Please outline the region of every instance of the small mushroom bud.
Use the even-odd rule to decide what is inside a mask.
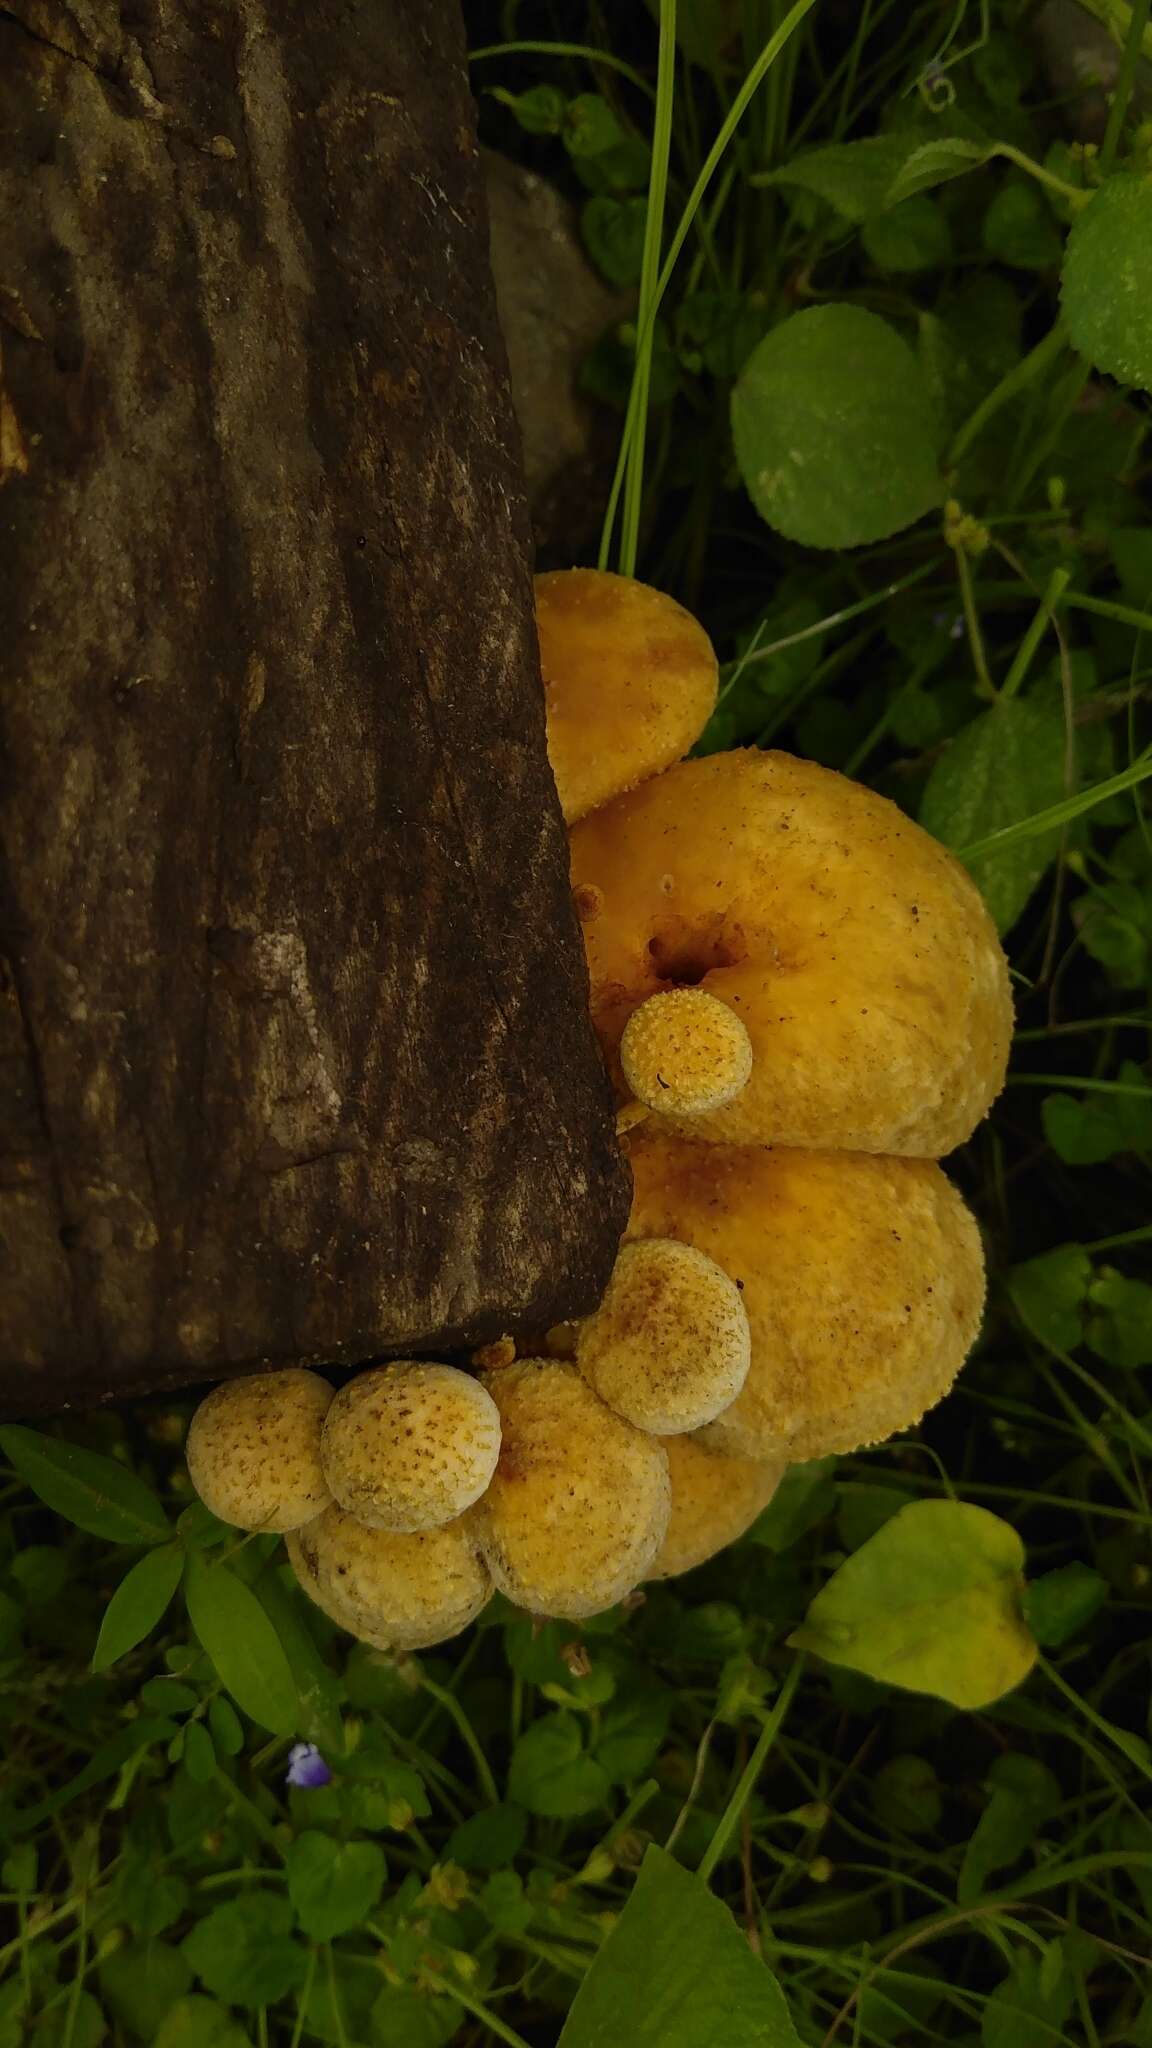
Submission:
[[[398,1650],[422,1648],[457,1635],[481,1610],[491,1594],[490,1576],[477,1550],[476,1530],[467,1516],[438,1528],[409,1534],[369,1528],[338,1507],[334,1506],[286,1540],[289,1559],[302,1589],[335,1622],[375,1648]]]
[[[321,1454],[328,1486],[337,1503],[369,1527],[407,1533],[436,1527],[454,1519],[477,1500],[492,1479],[500,1449],[500,1416],[493,1399],[477,1378],[446,1365],[402,1362],[362,1372],[334,1395],[324,1427]]]
[[[703,989],[689,987],[666,991],[649,997],[631,1015],[621,1038],[620,1055],[624,1076],[634,1096],[646,1106],[669,1116],[686,1117],[707,1114],[733,1101],[746,1086],[752,1071],[752,1049],[749,1034],[741,1019],[727,1005]]]
[[[751,1360],[749,1324],[738,1287],[714,1260],[692,1246],[669,1238],[650,1238],[623,1246],[599,1309],[579,1327],[576,1362],[603,1402],[636,1426],[662,1436],[693,1430],[715,1419],[741,1392]]]
[[[190,1480],[204,1504],[223,1521],[246,1530],[282,1533],[295,1530],[318,1515],[331,1501],[320,1458],[322,1425],[333,1394],[327,1382],[309,1371],[294,1368],[223,1382],[204,1398],[192,1419],[185,1448]]]

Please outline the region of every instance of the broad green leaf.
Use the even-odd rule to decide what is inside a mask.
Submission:
[[[862,233],[863,246],[871,262],[882,272],[911,273],[946,267],[953,258],[953,240],[948,218],[936,202],[926,194],[918,194],[902,201],[897,207],[865,223]]]
[[[208,1725],[216,1749],[223,1755],[234,1756],[242,1752],[244,1741],[242,1726],[229,1702],[221,1695],[212,1699],[208,1711]]]
[[[92,1660],[93,1671],[106,1669],[147,1637],[163,1616],[180,1582],[184,1564],[184,1553],[178,1542],[153,1549],[132,1567],[113,1595],[104,1614]]]
[[[939,1824],[943,1810],[943,1799],[939,1781],[931,1763],[924,1757],[909,1754],[894,1757],[878,1771],[871,1784],[872,1809],[878,1821],[888,1829],[912,1835],[931,1833]]]
[[[885,538],[914,522],[941,500],[935,424],[923,371],[909,345],[882,318],[857,306],[837,304],[796,312],[769,333],[750,355],[732,393],[732,421],[737,464],[760,516],[786,537],[818,548],[847,548]]]
[[[788,1638],[790,1644],[874,1679],[935,1696],[959,1707],[976,1708],[990,1704],[1023,1681],[1036,1659],[1036,1646],[1022,1619],[1024,1548],[1011,1525],[983,1509],[957,1501],[916,1501],[898,1513],[841,1566],[811,1604],[803,1625]]]
[[[1126,1277],[1114,1268],[1104,1266],[1099,1269],[1088,1290],[1089,1311],[1085,1332],[1086,1341],[1095,1354],[1111,1365],[1130,1370],[1152,1364],[1152,1286]]]
[[[445,1859],[467,1870],[492,1871],[512,1863],[523,1845],[526,1832],[526,1817],[522,1809],[512,1804],[502,1803],[469,1817],[457,1827],[449,1838],[444,1854]]]
[[[1093,1267],[1084,1247],[1069,1243],[1011,1268],[1008,1281],[1010,1297],[1031,1335],[1056,1352],[1071,1352],[1083,1340],[1083,1317]]]
[[[287,1898],[264,1888],[246,1893],[216,1908],[197,1924],[182,1944],[183,1954],[207,1990],[226,2002],[250,2008],[270,2004],[299,1988],[307,1972],[306,1952],[290,1936],[294,1912]]]
[[[1085,950],[1104,967],[1110,980],[1120,989],[1140,987],[1152,979],[1152,892],[1146,880],[1134,881],[1123,879],[1101,884],[1073,901],[1070,912]]]
[[[1065,795],[1065,734],[1062,714],[1055,706],[1014,698],[996,703],[962,729],[933,768],[920,808],[920,823],[947,846],[958,851],[1061,800]],[[1059,827],[1020,840],[1005,849],[974,858],[967,864],[1001,933],[1013,925],[1060,848]]]
[[[1105,181],[1078,216],[1067,239],[1062,274],[1062,311],[1073,345],[1099,370],[1126,384],[1152,390],[1152,322],[1148,319],[1152,298],[1152,180],[1124,172]]]
[[[385,1856],[375,1842],[339,1842],[317,1830],[307,1830],[296,1838],[287,1854],[288,1893],[302,1929],[313,1940],[328,1942],[359,1925],[378,1903],[386,1876]]]
[[[295,1732],[318,1744],[330,1761],[344,1750],[344,1730],[340,1711],[341,1689],[337,1678],[323,1658],[310,1631],[305,1610],[309,1606],[297,1587],[274,1569],[263,1573],[253,1590],[273,1628],[289,1666],[298,1697]]]
[[[1134,1061],[1125,1060],[1114,1077],[1132,1090],[1147,1089],[1146,1095],[1115,1095],[1087,1092],[1082,1095],[1054,1094],[1045,1097],[1042,1104],[1042,1121],[1047,1142],[1067,1164],[1094,1165],[1129,1151],[1152,1150],[1152,1094],[1142,1070]]]
[[[675,347],[685,367],[693,370],[704,369],[712,375],[726,379],[736,376],[766,329],[764,307],[743,292],[728,290],[703,290],[687,295],[675,310]]]
[[[562,139],[576,173],[589,191],[617,194],[643,191],[648,182],[651,160],[649,147],[643,138],[623,124],[605,97],[592,93],[580,94],[569,103],[561,129]]]
[[[11,1577],[20,1587],[26,1603],[30,1608],[39,1609],[56,1599],[64,1589],[69,1577],[69,1564],[67,1553],[62,1548],[46,1545],[29,1545],[13,1557],[8,1568]]]
[[[297,1690],[283,1647],[272,1624],[256,1596],[222,1564],[209,1564],[200,1553],[192,1553],[187,1560],[186,1594],[190,1621],[220,1680],[244,1713],[274,1734],[286,1735],[298,1732]]]
[[[1062,2028],[1076,2005],[1076,1978],[1083,1972],[1067,1968],[1060,1940],[1050,1943],[1039,1956],[1032,1948],[1019,1948],[1009,1977],[996,1987],[984,2006],[981,2021],[981,2048],[1056,2048],[1066,2037]]]
[[[134,1933],[145,1936],[159,1934],[174,1924],[185,1911],[189,1897],[188,1884],[173,1873],[161,1871],[154,1859],[141,1858],[128,1861],[118,1880],[116,1894],[116,1911],[127,1923]]]
[[[989,1771],[987,1785],[988,1801],[965,1851],[957,1886],[958,1903],[969,1906],[983,1893],[990,1875],[1016,1862],[1032,1843],[1041,1826],[1057,1811],[1062,1799],[1059,1783],[1047,1766],[1030,1756],[1010,1752],[996,1759]]]
[[[536,135],[557,135],[561,132],[567,107],[567,97],[556,87],[546,84],[540,84],[517,95],[502,87],[488,88],[489,95],[509,109],[524,132]]]
[[[456,2034],[465,2016],[462,2008],[450,1998],[404,1985],[396,1986],[386,1985],[371,2008],[369,2039],[372,2048],[443,2048]]]
[[[179,2000],[169,2012],[155,2037],[153,2048],[253,2048],[252,2036],[223,2005],[213,1998],[192,1994]]]
[[[59,2006],[42,2014],[28,2039],[30,2048],[61,2048],[66,2039],[68,2048],[102,2048],[107,2040],[107,2028],[104,2015],[96,1998],[88,1990],[81,1990],[74,1998],[70,1996],[67,2006],[67,2035],[62,2031],[63,2008]]]
[[[372,2038],[371,2013],[378,1994],[378,1978],[375,1972],[364,1969],[362,1959],[347,1960],[340,1950],[332,1951],[324,1967],[314,1973],[307,1997],[302,2001],[305,2023],[303,2039],[310,2044],[314,2041],[324,2044],[324,2048],[366,2048]]]
[[[641,272],[648,202],[641,196],[617,197],[607,194],[595,194],[586,201],[581,215],[581,226],[586,248],[607,281],[623,289],[638,284]]]
[[[182,1754],[183,1765],[191,1779],[198,1784],[207,1784],[214,1776],[217,1768],[215,1751],[211,1736],[202,1722],[192,1721],[185,1726]]]
[[[533,1904],[525,1896],[523,1882],[515,1870],[505,1869],[496,1872],[488,1878],[479,1895],[478,1904],[491,1926],[503,1933],[515,1936],[525,1932],[532,1918]]]
[[[509,1769],[508,1788],[510,1797],[530,1812],[549,1818],[575,1818],[595,1811],[606,1803],[610,1781],[602,1765],[584,1752],[581,1724],[572,1713],[558,1712],[543,1717],[527,1729],[516,1744]]]
[[[909,138],[894,135],[872,137],[844,144],[833,144],[801,154],[773,173],[769,182],[779,186],[801,188],[827,202],[848,220],[861,223],[893,203],[889,197],[909,158]]]
[[[643,1690],[635,1689],[623,1696],[618,1694],[601,1715],[595,1745],[596,1759],[613,1784],[629,1783],[641,1776],[651,1767],[665,1739],[671,1717],[672,1695],[653,1678],[649,1678]]]
[[[1025,1620],[1041,1647],[1058,1647],[1080,1631],[1107,1600],[1109,1591],[1108,1580],[1087,1565],[1077,1562],[1053,1570],[1030,1582],[1024,1591],[1023,1608]]]
[[[1011,267],[1031,271],[1054,270],[1061,260],[1064,244],[1045,197],[1029,176],[1011,176],[991,201],[982,224],[982,240],[986,255]]]
[[[45,1504],[81,1529],[110,1542],[138,1545],[159,1543],[171,1535],[171,1529],[160,1503],[141,1479],[111,1458],[19,1425],[0,1426],[0,1447],[21,1477]]]
[[[885,205],[892,208],[912,196],[922,193],[977,168],[989,160],[994,151],[994,145],[958,137],[942,137],[921,144],[909,153],[885,193]]]
[[[192,1976],[187,1960],[178,1948],[159,1940],[130,1943],[113,1951],[99,1966],[98,1980],[101,1997],[114,2018],[132,2035],[151,2045],[172,2005],[188,1990]]]
[[[580,1987],[557,2046],[563,2048],[707,2048],[801,2048],[782,1993],[772,1973],[753,1952],[727,1907],[696,1877],[656,1845],[649,1847],[631,1896]]]

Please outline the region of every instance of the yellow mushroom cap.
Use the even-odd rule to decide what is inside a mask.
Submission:
[[[304,1591],[329,1617],[360,1639],[378,1648],[402,1650],[427,1647],[456,1635],[481,1611],[491,1594],[490,1576],[477,1548],[476,1531],[467,1515],[433,1530],[405,1533],[369,1528],[336,1505],[288,1537],[286,1545],[293,1570]]]
[[[545,696],[548,751],[565,819],[571,822],[677,761],[697,739],[716,701],[718,670],[715,654],[703,627],[673,599],[635,580],[596,570],[578,569],[542,574],[535,579],[536,613]]]
[[[695,1117],[729,1104],[745,1088],[752,1071],[753,1053],[748,1031],[739,1016],[715,996],[698,987],[684,987],[650,996],[631,1013],[620,1040],[620,1058],[625,1081],[637,1100],[669,1117]]]
[[[198,1495],[218,1518],[241,1529],[282,1533],[295,1530],[321,1512],[331,1500],[320,1459],[322,1425],[333,1394],[328,1382],[307,1370],[292,1368],[221,1383],[204,1398],[193,1416],[185,1448],[189,1474]]]
[[[662,1436],[693,1430],[716,1418],[739,1394],[749,1369],[750,1345],[748,1321],[737,1286],[711,1258],[691,1246],[665,1237],[627,1243],[621,1250],[600,1307],[579,1328],[576,1363],[602,1401],[635,1426]]]
[[[735,1099],[683,1122],[686,1134],[710,1140],[937,1157],[965,1141],[1002,1087],[1013,1021],[1007,967],[996,932],[971,879],[956,859],[889,801],[833,772],[779,753],[744,750],[683,762],[574,825],[570,838],[573,888],[597,891],[600,913],[581,927],[589,963],[592,1020],[618,1082],[621,1036],[635,1009],[656,993],[690,983],[719,998],[744,1021],[752,1046],[752,1074]]]
[[[741,1287],[751,1335],[751,1360],[744,1386],[732,1405],[703,1433],[706,1444],[756,1458],[785,1455],[791,1464],[879,1442],[912,1425],[948,1391],[978,1331],[985,1287],[979,1231],[960,1198],[935,1162],[851,1154],[701,1144],[658,1131],[649,1122],[629,1142],[635,1192],[627,1237],[676,1236],[708,1253]]]
[[[364,1371],[334,1394],[324,1427],[321,1454],[327,1484],[335,1501],[369,1527],[410,1532],[437,1527],[464,1512],[484,1491],[494,1472],[500,1448],[500,1414],[485,1387],[473,1376],[443,1364],[400,1362]]]
[[[690,1434],[666,1438],[673,1502],[666,1536],[649,1574],[652,1579],[674,1576],[700,1565],[743,1535],[772,1498],[786,1467],[783,1458],[756,1459],[719,1454]]]
[[[495,1478],[472,1512],[495,1584],[515,1605],[537,1614],[573,1619],[587,1617],[613,1605],[645,1578],[664,1534],[669,1512],[668,1460],[661,1444],[606,1408],[574,1367],[555,1360],[528,1360],[494,1374],[491,1389],[501,1415],[503,1440]]]

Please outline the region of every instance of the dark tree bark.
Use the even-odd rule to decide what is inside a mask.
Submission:
[[[138,0],[9,0],[0,13],[0,663],[4,751],[0,819],[7,869],[0,930],[0,1396],[9,1414],[222,1376],[258,1365],[438,1350],[544,1325],[593,1305],[624,1223],[627,1191],[586,1011],[583,960],[568,897],[564,834],[546,761],[517,449],[490,284],[477,154],[454,0]]]

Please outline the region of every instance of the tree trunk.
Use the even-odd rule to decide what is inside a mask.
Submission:
[[[493,306],[477,153],[455,0],[141,0],[129,10],[105,0],[10,0],[0,13],[0,653],[3,730],[0,1046],[0,1399],[9,1414],[218,1377],[260,1365],[448,1349],[588,1310],[604,1285],[628,1196],[587,1013],[582,954],[568,896],[565,839],[546,759],[517,447]]]

